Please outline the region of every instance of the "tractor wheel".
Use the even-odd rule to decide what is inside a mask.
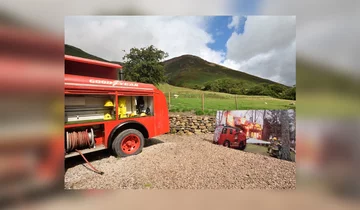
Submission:
[[[116,156],[123,157],[140,154],[142,150],[144,145],[144,137],[142,133],[135,129],[127,129],[118,134],[118,135],[115,139],[112,144],[112,149]]]
[[[226,140],[223,145],[224,146],[230,148],[230,142],[227,140]]]

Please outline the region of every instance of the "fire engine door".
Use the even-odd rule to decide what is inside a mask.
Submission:
[[[229,135],[228,133],[229,137],[229,138],[231,141],[230,142],[231,146],[235,146],[237,143],[237,136],[234,134],[236,133],[233,129],[229,129]]]
[[[232,139],[234,139],[235,144],[237,141],[237,136],[235,131],[231,129],[230,128],[230,134]]]

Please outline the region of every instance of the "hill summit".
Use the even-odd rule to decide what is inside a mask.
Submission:
[[[173,58],[163,62],[165,67],[166,76],[168,77],[168,83],[177,86],[188,87],[192,88],[196,85],[201,86],[209,82],[221,79],[227,79],[236,80],[240,82],[257,84],[261,83],[268,84],[276,84],[281,85],[281,84],[265,79],[258,77],[239,71],[235,70],[213,63],[207,61],[199,57],[192,55],[188,54]]]
[[[163,61],[167,83],[171,85],[195,89],[244,95],[266,95],[279,98],[290,99],[295,99],[295,88],[286,86],[267,79],[262,78],[240,71],[231,69],[205,60],[199,57],[192,55],[186,54],[181,56],[175,57],[165,61]],[[88,53],[76,47],[65,44],[65,54],[97,60],[115,63],[123,65],[123,63],[115,61],[108,61],[104,59]]]

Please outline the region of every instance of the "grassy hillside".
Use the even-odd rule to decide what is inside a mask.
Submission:
[[[170,93],[170,104],[169,110],[172,112],[181,112],[194,111],[199,114],[203,113],[202,112],[202,94],[204,94],[204,114],[215,115],[217,110],[228,110],[259,109],[257,110],[266,109],[295,109],[295,105],[289,105],[295,101],[278,99],[267,96],[253,96],[237,95],[237,107],[235,101],[235,95],[231,94],[207,91],[196,90],[187,88],[173,86],[168,84],[163,84],[158,87],[166,96],[168,101],[169,91]],[[175,94],[179,95],[178,98],[173,97]]]
[[[234,79],[238,81],[242,81],[250,85],[255,84],[263,83],[268,84],[278,84],[278,83],[265,79],[261,78],[239,71],[234,70],[212,63],[206,61],[198,57],[190,55],[184,55],[179,57],[173,58],[164,62],[165,69],[166,75],[168,78],[168,83],[172,85],[192,88],[196,85],[203,85],[207,82],[212,81],[219,79]]]
[[[106,60],[101,58],[88,53],[76,47],[69,45],[65,44],[65,54],[68,55],[80,57],[85,58],[96,60],[108,62],[110,62]]]
[[[262,83],[269,84],[277,84],[275,82],[254,76],[243,72],[237,71],[212,63],[206,61],[198,57],[190,55],[185,55],[170,59],[164,62],[166,77],[167,75],[169,84],[177,86],[188,87],[192,88],[196,85],[200,86],[207,82],[212,81],[218,79],[234,79],[238,81],[245,81],[243,82],[250,85]],[[69,45],[65,44],[65,54],[70,55],[91,59],[102,61],[116,63],[122,65],[124,64],[122,62],[114,61],[109,61],[105,59],[99,57],[86,52],[76,47]]]
[[[339,120],[339,118],[355,118],[359,116],[360,98],[358,92],[360,85],[359,78],[350,74],[346,75],[344,69],[338,69],[323,63],[314,63],[302,58],[297,58],[297,82],[300,84],[298,90],[298,95],[301,101],[299,116],[304,116],[332,118]]]
[[[69,45],[65,44],[65,53],[66,55],[70,55],[79,57],[91,59],[96,60],[107,62],[118,64],[122,66],[123,64],[122,62],[114,61],[109,61],[91,54],[88,53],[76,47]]]
[[[243,72],[237,71],[212,63],[206,61],[198,57],[190,55],[184,55],[179,57],[173,58],[163,62],[165,69],[165,73],[169,80],[168,79],[169,84],[177,86],[188,87],[192,88],[196,85],[201,85],[207,82],[212,81],[218,79],[222,79],[226,78],[231,79],[235,79],[238,81],[243,81],[248,84],[250,83],[253,84],[263,83],[270,84],[279,84],[272,81],[254,76]],[[109,61],[94,55],[88,53],[76,47],[69,45],[65,44],[65,54],[70,55],[86,58],[102,61],[116,63],[122,65],[122,62],[114,61]]]
[[[296,66],[297,70],[297,80],[303,85],[299,86],[301,91],[308,92],[306,91],[313,92],[314,90],[318,91],[322,91],[341,92],[345,90],[344,92],[348,93],[352,91],[357,94],[360,87],[360,84],[356,77],[352,77],[352,75],[347,75],[342,72],[343,70],[335,69],[334,67],[328,66],[322,63],[318,63],[310,62],[302,58],[297,58],[297,62]]]

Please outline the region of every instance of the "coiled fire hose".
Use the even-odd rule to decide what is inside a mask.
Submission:
[[[91,147],[92,143],[95,143],[91,141],[88,133],[86,129],[86,131],[82,131],[76,132],[76,131],[69,133],[67,133],[67,146],[69,150],[74,150],[79,153],[86,162],[93,170],[96,173],[103,175],[104,173],[104,172],[97,170],[85,157],[80,151],[75,148]]]

